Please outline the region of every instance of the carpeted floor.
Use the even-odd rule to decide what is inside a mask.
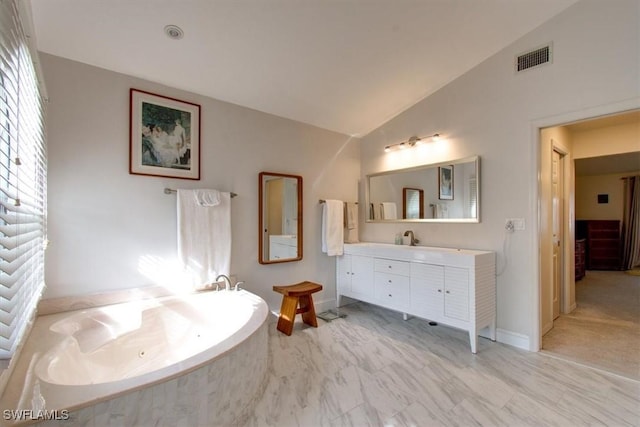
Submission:
[[[560,316],[554,323],[554,328],[543,337],[543,351],[555,355],[622,375],[640,381],[640,277],[627,274],[621,271],[587,271],[585,278],[576,283],[576,297],[577,307],[572,313]]]
[[[640,276],[640,267],[636,267],[636,268],[624,271],[626,272],[624,273],[635,276]]]

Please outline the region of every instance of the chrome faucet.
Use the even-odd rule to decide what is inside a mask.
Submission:
[[[414,234],[412,230],[406,230],[404,234],[405,237],[410,236],[410,246],[416,246],[417,243],[419,243],[419,240],[415,238]]]
[[[221,274],[216,277],[216,282],[218,282],[220,278],[224,278],[223,279],[225,283],[225,290],[230,291],[231,289],[231,281],[229,277],[223,274]]]

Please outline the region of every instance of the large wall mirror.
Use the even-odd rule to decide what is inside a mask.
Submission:
[[[268,172],[260,172],[259,177],[259,262],[263,264],[278,263],[302,260],[302,176]]]
[[[480,222],[480,160],[478,156],[439,163],[367,175],[367,222]]]

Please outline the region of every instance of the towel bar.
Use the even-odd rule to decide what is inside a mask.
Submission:
[[[170,194],[177,193],[177,190],[168,188],[164,188],[164,193],[166,194]],[[231,198],[233,198],[237,196],[237,194],[233,192],[231,192],[230,195]]]
[[[326,200],[324,199],[319,199],[319,204],[322,204],[326,202]],[[355,204],[358,204],[358,202],[355,202]]]

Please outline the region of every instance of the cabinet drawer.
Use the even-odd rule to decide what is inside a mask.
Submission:
[[[378,301],[380,301],[380,304],[389,308],[400,310],[408,310],[410,303],[410,281],[409,277],[385,273],[376,273],[374,278],[375,284],[375,296]]]
[[[402,261],[392,260],[381,258],[375,258],[374,267],[376,272],[387,273],[391,273],[400,275],[409,276],[410,272],[410,263],[406,261]]]

